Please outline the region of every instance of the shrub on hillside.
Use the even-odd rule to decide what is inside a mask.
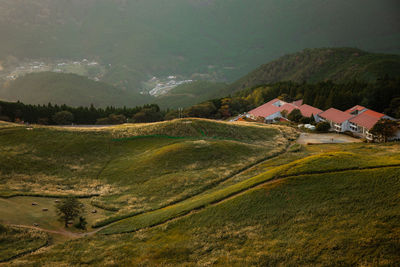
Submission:
[[[300,119],[300,123],[305,124],[315,124],[315,120],[313,115],[309,116],[311,117],[303,117]]]
[[[208,102],[203,103],[193,106],[189,108],[185,109],[184,113],[186,117],[191,117],[208,118],[212,116],[217,110],[213,102],[208,101]]]
[[[329,131],[329,130],[331,127],[329,123],[327,122],[319,122],[316,126],[316,131],[321,132],[325,132]]]
[[[39,118],[38,120],[38,124],[44,125],[48,125],[49,123],[49,122],[48,118]]]
[[[83,213],[83,204],[81,203],[75,198],[70,197],[70,198],[65,199],[61,202],[56,204],[57,213],[59,216],[59,221],[64,222],[66,229],[68,226],[69,221],[73,220],[81,214]]]
[[[392,120],[386,119],[380,119],[374,126],[371,130],[370,133],[378,137],[378,141],[388,142],[387,141],[387,140],[395,135],[398,130],[400,130],[400,124],[397,122]]]
[[[74,117],[72,113],[68,111],[60,111],[53,115],[52,120],[58,125],[68,125],[72,123],[74,119]]]
[[[176,119],[180,117],[180,112],[177,110],[170,110],[172,111],[168,111],[164,118],[166,120],[171,120]]]
[[[161,121],[165,118],[164,117],[160,110],[158,106],[150,106],[152,107],[148,107],[144,108],[133,116],[132,118],[134,123],[144,123]]]
[[[295,122],[300,122],[300,121],[303,117],[299,109],[293,109],[295,110],[291,111],[287,117],[290,121]]]
[[[126,117],[122,114],[110,114],[108,117],[102,118],[97,119],[96,122],[97,125],[105,125],[112,124],[110,125],[122,124],[126,122]]]

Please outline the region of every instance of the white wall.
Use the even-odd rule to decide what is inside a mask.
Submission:
[[[279,111],[265,118],[266,121],[273,120],[276,118],[280,118],[284,116],[281,115],[281,111],[280,113]]]

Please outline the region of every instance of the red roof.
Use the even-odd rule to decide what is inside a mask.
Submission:
[[[258,116],[267,117],[281,110],[281,107],[278,107],[274,105],[273,104],[279,101],[283,102],[282,101],[278,99],[274,99],[270,101],[248,112],[250,114],[254,116]]]
[[[318,114],[321,118],[326,119],[335,123],[339,123],[340,124],[353,117],[354,116],[350,114],[336,109],[335,108],[331,108],[327,110],[319,114]]]
[[[302,99],[292,102],[292,104],[299,107],[303,104],[303,100]]]
[[[287,103],[285,104],[282,106],[281,105],[280,111],[284,111],[284,110],[288,112],[289,115],[294,109],[299,109],[299,107],[294,105],[294,104]]]
[[[368,130],[372,129],[375,124],[380,120],[380,117],[372,116],[366,111],[366,112],[361,113],[361,114],[356,116],[350,120],[349,121],[359,126],[361,126],[368,129]],[[375,113],[378,113],[376,112],[372,111]]]
[[[299,110],[300,109],[302,115],[305,117],[311,117],[311,115],[316,115],[323,112],[323,111],[319,109],[306,104],[299,106]]]
[[[364,107],[359,105],[357,105],[345,111],[347,113],[351,113],[355,111],[359,112],[368,109]]]
[[[373,117],[379,118],[379,119],[385,116],[386,115],[372,110],[368,110],[364,112],[364,113],[369,115]]]

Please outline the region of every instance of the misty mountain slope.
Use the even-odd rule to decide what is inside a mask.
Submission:
[[[146,97],[136,93],[128,92],[104,83],[91,80],[85,77],[73,74],[65,74],[49,72],[43,72],[41,73],[29,74],[14,81],[6,82],[0,89],[0,99],[11,101],[19,101],[31,104],[46,104],[50,102],[53,104],[64,104],[72,106],[89,106],[92,104],[99,107],[112,106],[128,106],[132,107],[149,101],[150,97]]]
[[[0,60],[7,66],[7,57],[13,56],[19,59],[28,58],[92,58],[107,64],[112,64],[112,69],[104,81],[114,84],[119,84],[139,90],[140,83],[150,75],[161,75],[180,74],[189,76],[196,73],[202,73],[219,80],[233,81],[257,66],[283,55],[309,47],[324,47],[351,46],[369,50],[396,53],[400,51],[400,40],[398,16],[400,6],[397,1],[389,0],[384,1],[362,0],[347,1],[343,0],[333,1],[309,0],[302,1],[262,0],[247,1],[235,0],[168,0],[139,0],[135,1],[117,0],[73,0],[69,1],[59,0],[2,0],[0,4],[0,36],[5,37],[0,44]]]
[[[387,75],[391,77],[396,77],[400,76],[400,56],[396,55],[370,53],[354,48],[322,48],[318,49],[307,49],[297,53],[286,55],[276,60],[261,66],[252,72],[230,85],[228,90],[232,92],[259,85],[273,83],[280,81],[310,82],[311,83],[329,80],[336,82],[346,82],[354,80],[368,82],[372,82],[381,77]]]
[[[191,83],[181,85],[173,89],[166,94],[156,98],[154,102],[160,105],[161,108],[174,108],[187,107],[210,99],[223,97],[227,95],[225,89],[227,88],[227,84],[223,83],[212,82],[206,81],[196,81]]]

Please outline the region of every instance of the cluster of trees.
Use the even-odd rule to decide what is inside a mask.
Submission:
[[[64,105],[53,105],[49,103],[48,105],[27,105],[20,102],[4,102],[0,101],[0,120],[18,122],[22,122],[35,123],[47,125],[58,124],[56,125],[81,124],[119,124],[127,122],[151,122],[163,120],[165,112],[161,111],[158,105],[152,104],[139,107],[129,108],[125,107],[121,108],[110,107],[104,108],[96,108],[92,105],[89,107],[77,107],[77,108]]]
[[[87,223],[86,219],[82,216],[84,212],[84,205],[75,198],[71,197],[69,197],[56,204],[56,210],[59,217],[59,221],[63,222],[65,227],[68,228],[69,223],[73,222],[79,216],[79,220],[76,224],[75,222],[75,227],[79,229],[85,230],[86,228]]]
[[[400,123],[399,122],[387,119],[380,119],[369,132],[375,136],[376,136],[377,141],[382,142],[386,142],[396,134],[400,127]]]

